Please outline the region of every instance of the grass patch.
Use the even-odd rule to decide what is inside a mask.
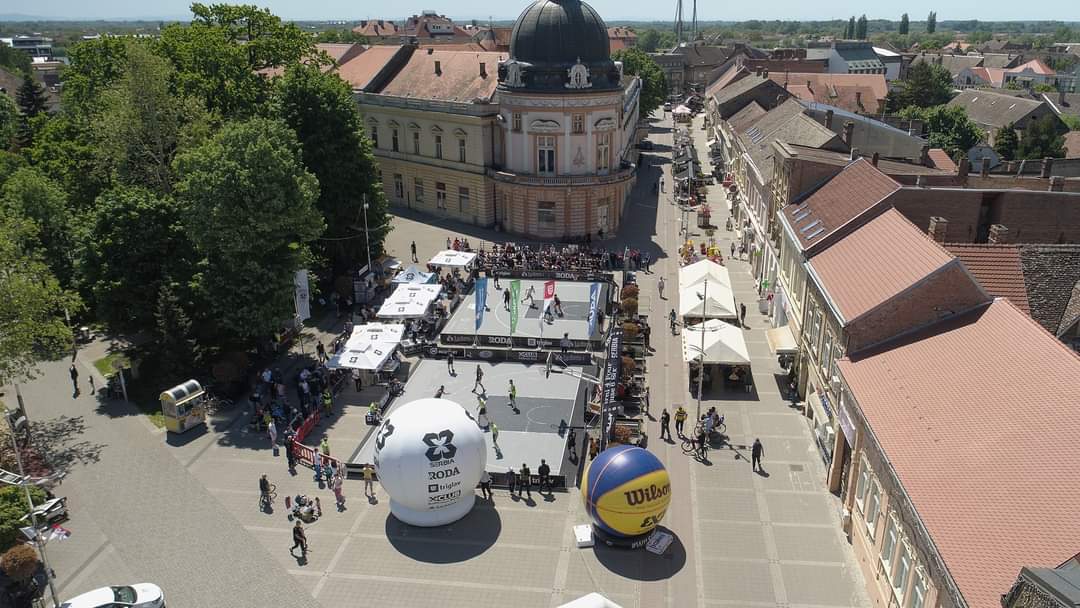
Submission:
[[[130,361],[128,357],[125,353],[117,352],[92,362],[97,371],[107,378],[111,377],[115,373],[114,362],[119,361],[125,367],[130,367]]]

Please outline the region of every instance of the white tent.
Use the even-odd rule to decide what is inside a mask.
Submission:
[[[714,283],[724,285],[730,289],[731,283],[729,271],[726,267],[707,259],[702,260],[688,265],[679,270],[679,282],[680,290],[693,286],[707,279],[709,283],[709,290],[712,290]]]
[[[376,315],[381,318],[416,318],[424,316],[430,306],[438,297],[442,290],[442,285],[403,285],[396,289],[380,308]]]
[[[398,284],[426,284],[434,282],[435,278],[435,274],[422,271],[414,265],[411,265],[396,275],[393,279],[393,283]]]
[[[355,326],[350,337],[345,344],[345,348],[357,348],[365,344],[380,343],[395,346],[401,342],[404,336],[405,326],[401,324],[368,323],[361,325]]]
[[[434,256],[428,263],[433,266],[443,267],[444,266],[453,268],[456,267],[469,267],[477,256],[475,253],[451,250],[444,250]]]
[[[568,603],[563,604],[558,608],[621,608],[619,605],[597,593],[593,592],[579,598]]]
[[[700,324],[684,327],[682,333],[684,357],[684,361],[689,362],[697,360],[701,357],[702,349],[702,340],[704,337],[704,364],[750,365],[750,359],[745,341],[741,329],[725,322],[716,319],[712,319]]]
[[[688,114],[693,113],[691,109],[685,105],[680,105],[673,110],[673,114]]]
[[[380,370],[394,351],[397,344],[389,344],[370,342],[354,348],[347,347],[332,357],[327,363],[327,367],[332,369],[339,368],[344,368],[366,370]]]
[[[679,314],[683,317],[714,319],[737,319],[737,311],[731,287],[717,281],[708,281],[707,287],[704,280],[703,281],[680,289],[680,297]]]

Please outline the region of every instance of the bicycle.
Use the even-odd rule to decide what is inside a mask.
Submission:
[[[265,510],[272,506],[277,496],[275,484],[270,484],[268,492],[260,492],[259,503],[258,503],[261,510]]]
[[[225,397],[221,397],[211,390],[207,390],[203,405],[207,414],[211,415],[220,411],[230,408],[234,405],[234,401]]]

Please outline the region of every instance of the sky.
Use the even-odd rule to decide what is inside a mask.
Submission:
[[[721,20],[774,19],[827,20],[865,13],[871,18],[899,19],[901,10],[906,10],[913,20],[923,20],[930,10],[938,10],[938,20],[1046,20],[1063,19],[1080,20],[1080,12],[1074,0],[1047,0],[1030,4],[1019,4],[1010,0],[984,0],[980,2],[942,3],[938,0],[912,0],[896,7],[896,14],[871,12],[883,5],[857,0],[836,0],[829,2],[806,2],[802,0],[776,0],[767,3],[723,2],[716,0],[699,0],[698,5],[699,20]],[[297,20],[356,19],[379,18],[398,20],[426,9],[430,9],[457,19],[514,19],[530,1],[500,2],[489,0],[407,0],[395,2],[364,0],[268,0],[247,0],[268,8],[283,18]],[[181,18],[188,15],[189,0],[5,0],[0,6],[0,15],[9,16],[19,14],[52,19],[100,19]],[[588,0],[605,20],[671,20],[674,14],[675,0],[664,2],[640,0]],[[690,15],[693,0],[684,0],[684,14]],[[229,0],[239,4],[245,0]]]

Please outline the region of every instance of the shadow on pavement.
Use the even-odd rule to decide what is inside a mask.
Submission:
[[[658,581],[668,579],[683,569],[686,562],[686,550],[678,535],[670,529],[661,526],[657,529],[673,535],[673,541],[663,555],[657,555],[644,549],[630,549],[609,547],[598,541],[594,546],[594,555],[611,572],[630,579],[641,581]]]
[[[477,500],[476,505],[466,517],[450,525],[430,528],[417,527],[403,523],[391,514],[386,517],[385,531],[389,541],[399,553],[415,560],[428,563],[443,564],[463,562],[477,557],[494,545],[501,533],[501,518],[497,510],[484,501]]]
[[[58,471],[65,472],[74,465],[93,463],[99,460],[101,450],[106,445],[77,440],[85,431],[85,422],[83,416],[61,416],[56,418],[34,421],[30,432],[30,445],[39,447],[45,452],[49,467]]]
[[[194,441],[207,434],[209,430],[207,425],[200,425],[180,434],[169,432],[165,433],[166,437],[166,444],[172,446],[177,447],[185,445]]]

